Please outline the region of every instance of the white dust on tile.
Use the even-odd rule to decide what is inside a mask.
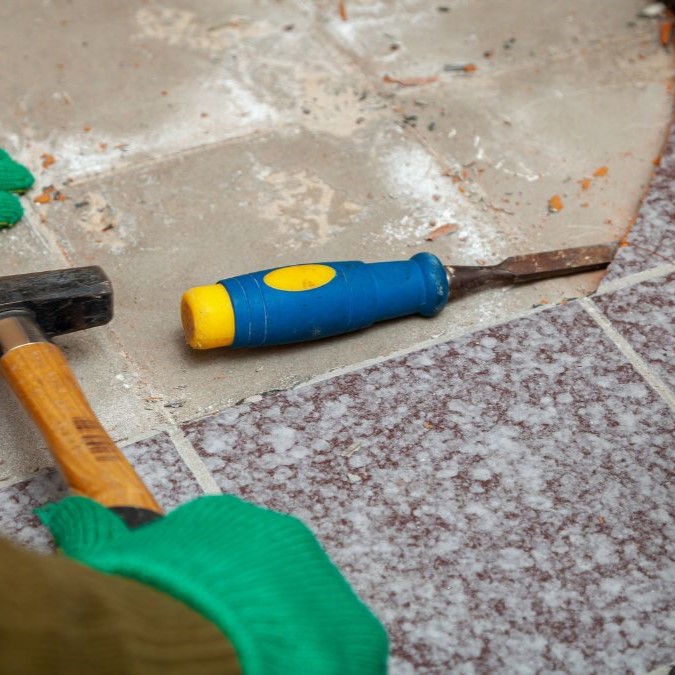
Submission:
[[[140,31],[138,38],[143,37],[159,40],[171,46],[211,52],[218,52],[235,47],[241,39],[268,33],[273,29],[272,25],[266,21],[252,20],[245,16],[230,16],[227,21],[215,26],[210,26],[201,21],[195,12],[164,6],[154,5],[143,7],[137,10],[135,18]]]
[[[331,186],[319,175],[309,170],[289,172],[281,170],[275,170],[268,166],[261,164],[255,157],[251,157],[254,167],[254,175],[267,186],[267,190],[260,191],[259,214],[273,224],[278,235],[274,240],[282,242],[284,249],[296,250],[308,246],[312,247],[324,244],[344,230],[343,223],[363,210],[363,206],[347,199],[345,194]]]
[[[450,178],[444,175],[441,168],[432,156],[421,147],[404,144],[392,144],[383,151],[381,161],[383,174],[388,182],[390,197],[400,203],[406,213],[399,220],[386,222],[383,226],[381,235],[388,243],[405,242],[412,245],[421,243],[433,228],[448,223],[459,225],[457,235],[451,235],[448,241],[465,256],[473,260],[490,255],[493,250],[499,250],[499,246],[495,246],[495,240],[499,238],[495,225],[489,215],[460,192]]]
[[[134,224],[135,220],[132,215],[126,213],[123,219],[118,218],[117,210],[112,206],[101,192],[92,191],[85,194],[80,200],[83,205],[76,223],[89,235],[89,240],[97,246],[107,248],[111,253],[120,254],[129,246],[135,244],[137,240]]]

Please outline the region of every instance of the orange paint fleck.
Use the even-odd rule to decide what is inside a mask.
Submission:
[[[339,0],[338,5],[338,12],[340,17],[343,21],[347,21],[348,17],[346,7],[344,0]]]
[[[607,166],[603,166],[596,169],[596,170],[593,175],[596,177],[603,177],[607,175],[608,173],[608,168]]]
[[[549,199],[548,204],[548,208],[550,212],[555,213],[561,211],[564,207],[563,201],[559,195],[554,195]]]
[[[434,83],[439,79],[436,76],[426,77],[414,77],[402,79],[393,77],[386,75],[382,78],[385,83],[397,84],[402,87],[419,86]]]
[[[469,63],[463,67],[463,71],[467,73],[475,72],[478,69],[476,65],[472,63]]]
[[[660,30],[660,42],[662,46],[667,46],[671,41],[672,37],[673,21],[671,20],[666,20],[661,23]]]
[[[87,133],[91,131],[92,129],[92,128],[89,124],[85,125],[84,124],[83,131]]]
[[[51,198],[50,194],[45,192],[41,194],[34,198],[33,202],[40,204],[45,204],[50,202]]]
[[[661,161],[662,159],[661,155],[657,155],[652,161],[652,164],[655,166],[660,166]]]
[[[453,223],[447,223],[440,226],[433,230],[425,237],[426,241],[433,241],[443,236],[456,232],[458,229],[458,225]]]
[[[581,182],[581,186],[582,190],[586,190],[590,188],[592,182],[590,178],[583,178]]]
[[[42,166],[45,170],[46,169],[50,166],[56,162],[56,160],[53,155],[52,155],[48,153],[43,153],[41,156],[42,162]]]

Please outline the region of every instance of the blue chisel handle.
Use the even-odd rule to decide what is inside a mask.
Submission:
[[[289,266],[223,279],[216,284],[189,289],[183,296],[181,310],[183,327],[188,344],[195,349],[207,349],[217,347],[260,347],[308,341],[355,331],[384,320],[416,314],[428,317],[438,314],[447,303],[449,291],[448,278],[445,268],[437,257],[428,253],[419,253],[407,261],[372,263],[353,261]]]

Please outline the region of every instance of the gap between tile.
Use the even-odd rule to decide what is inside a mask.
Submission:
[[[590,316],[604,331],[609,338],[637,371],[675,413],[675,395],[669,388],[652,370],[649,366],[635,351],[628,342],[614,327],[609,319],[591,299],[585,297],[578,302]]]
[[[667,275],[675,271],[675,264],[668,263],[623,277],[616,279],[605,284],[602,283],[594,295],[602,295],[629,287],[650,280]]]
[[[261,136],[271,132],[283,129],[292,129],[298,127],[297,123],[289,122],[280,124],[274,124],[267,126],[257,126],[253,128],[240,130],[244,133],[233,135],[216,141],[174,151],[145,159],[132,160],[125,164],[114,166],[96,173],[84,174],[75,178],[68,183],[68,187],[76,187],[85,185],[91,181],[96,181],[134,171],[146,169],[180,157],[188,156],[199,153],[205,150],[227,145],[243,139]]]
[[[529,317],[541,312],[553,309],[561,305],[539,305],[515,316],[508,317],[496,322],[482,322],[474,324],[467,330],[452,336],[445,334],[440,335],[385,355],[348,365],[320,374],[289,388],[294,390],[322,382],[363,369],[442,344],[456,340],[476,332],[498,326]],[[244,402],[254,402],[262,395],[258,394],[245,398]]]
[[[193,475],[202,489],[207,494],[222,494],[221,490],[218,486],[216,481],[209,471],[204,462],[198,454],[191,442],[179,427],[176,426],[167,431],[171,440],[179,455]]]

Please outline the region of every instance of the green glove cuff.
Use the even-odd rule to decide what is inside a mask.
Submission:
[[[13,160],[4,150],[0,149],[0,228],[10,227],[23,217],[23,208],[18,198],[11,192],[22,193],[29,189],[34,184],[34,177],[27,168]]]
[[[141,528],[131,530],[113,513],[93,501],[76,496],[38,510],[38,515],[51,531],[56,542],[66,555],[102,572],[128,577],[162,590],[193,607],[218,626],[235,646],[244,675],[287,675],[292,672],[319,675],[374,675],[386,672],[387,636],[381,624],[358,598],[306,526],[293,517],[266,510],[232,496],[202,497]]]

